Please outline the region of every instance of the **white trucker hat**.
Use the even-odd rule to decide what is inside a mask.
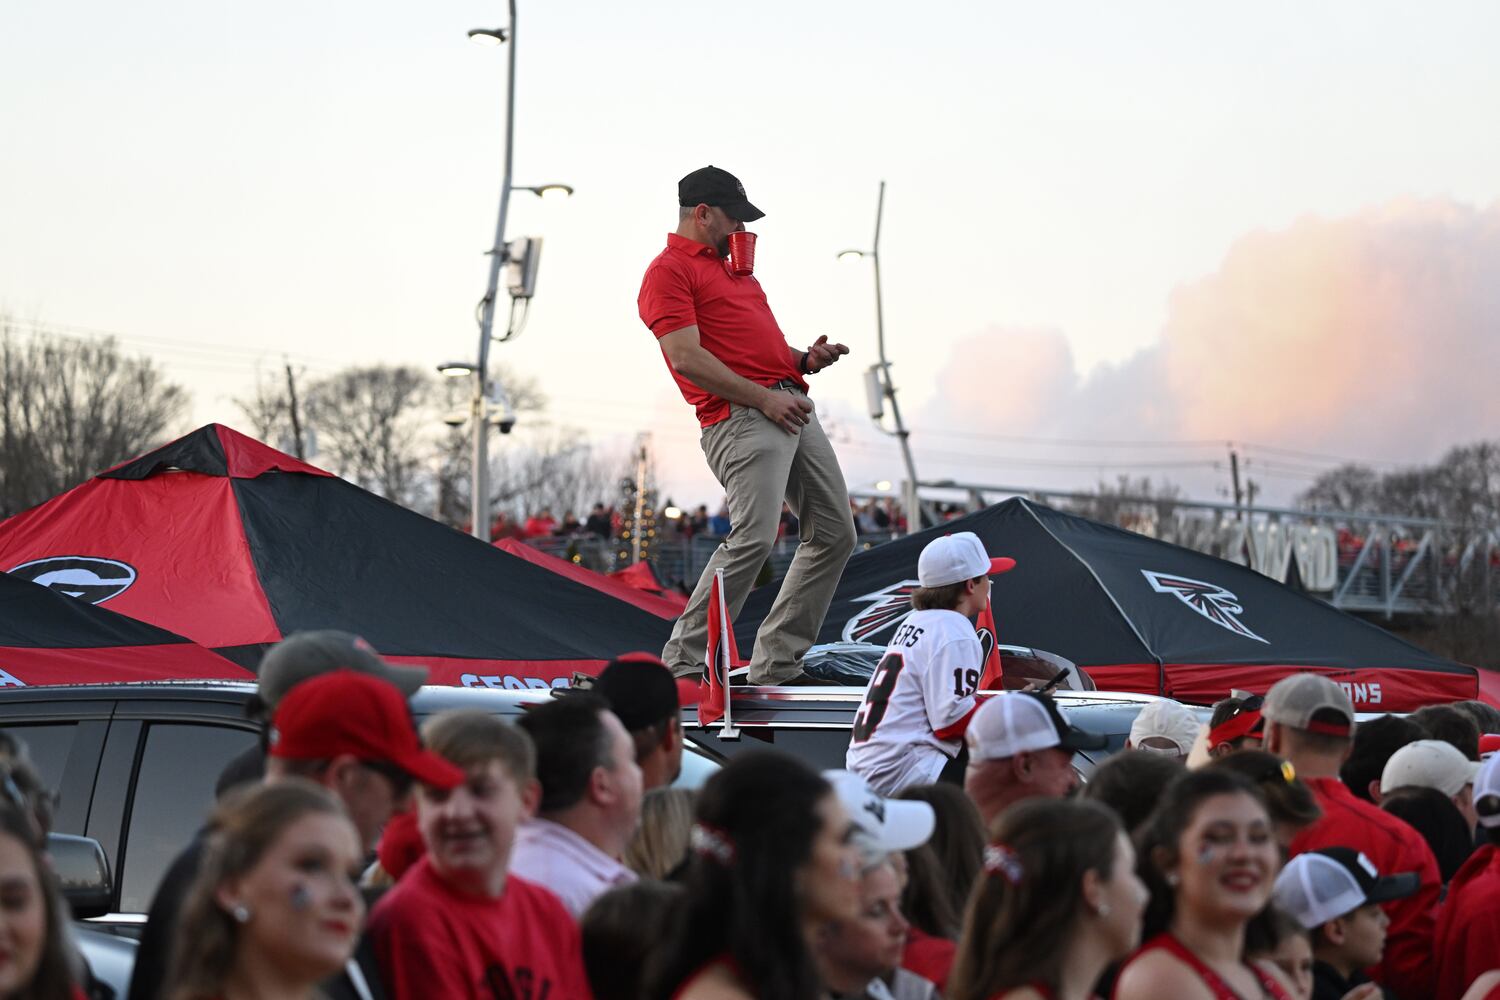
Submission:
[[[965,734],[971,762],[1009,758],[1020,753],[1056,748],[1072,751],[1104,749],[1108,741],[1106,736],[1087,733],[1071,726],[1051,697],[1033,692],[1004,692],[989,698],[980,705],[970,722]]]
[[[1473,783],[1480,768],[1480,763],[1468,760],[1460,750],[1445,741],[1426,739],[1415,741],[1400,748],[1387,761],[1381,776],[1380,790],[1383,795],[1401,787],[1413,786],[1433,788],[1450,797],[1457,795],[1465,785]]]
[[[935,827],[935,810],[926,802],[884,798],[870,788],[864,778],[850,771],[839,769],[823,771],[823,776],[831,785],[855,825],[855,846],[867,856],[908,850],[924,843],[931,837]]]
[[[1291,859],[1276,878],[1273,889],[1273,901],[1277,907],[1293,917],[1304,929],[1311,930],[1369,903],[1380,903],[1409,896],[1419,888],[1419,873],[1413,872],[1382,876],[1369,858],[1362,853],[1346,847],[1330,847],[1301,854]]]
[[[918,559],[918,577],[920,585],[925,588],[939,587],[962,582],[981,576],[1007,572],[1015,566],[1015,560],[1004,557],[991,559],[976,533],[964,531],[938,537],[924,547]]]

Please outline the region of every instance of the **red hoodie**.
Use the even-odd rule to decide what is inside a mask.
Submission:
[[[1438,915],[1435,953],[1437,972],[1436,999],[1441,1000],[1459,1000],[1469,985],[1483,973],[1500,965],[1500,847],[1485,845],[1475,851],[1454,876],[1449,885],[1447,898]]]
[[[1433,912],[1441,891],[1440,875],[1432,850],[1416,830],[1398,818],[1353,795],[1336,776],[1304,779],[1323,811],[1323,817],[1294,837],[1290,852],[1293,856],[1315,849],[1334,846],[1349,847],[1363,852],[1383,875],[1417,871],[1420,881],[1416,894],[1381,905],[1391,920],[1381,964],[1369,974],[1404,1000],[1424,1000],[1432,995]]]

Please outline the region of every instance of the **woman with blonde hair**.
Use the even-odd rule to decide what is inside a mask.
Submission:
[[[1094,802],[1032,798],[1005,810],[996,824],[994,841],[986,848],[984,871],[971,897],[946,995],[951,1000],[1085,1000],[1109,965],[1129,954],[1139,941],[1147,892],[1135,873],[1135,853],[1113,812]]]
[[[253,787],[230,797],[214,814],[199,875],[188,892],[173,953],[173,966],[164,995],[171,1000],[307,1000],[317,996],[317,985],[343,968],[356,946],[364,915],[364,903],[355,887],[361,860],[359,837],[338,800],[319,786],[295,779]]]
[[[623,855],[624,864],[643,878],[666,879],[686,858],[693,819],[695,796],[692,790],[670,786],[652,789],[643,796],[639,824]]]

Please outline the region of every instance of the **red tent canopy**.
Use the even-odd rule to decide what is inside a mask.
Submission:
[[[430,666],[434,683],[529,688],[567,682],[574,671],[594,671],[621,651],[661,648],[670,630],[664,620],[410,511],[223,426],[211,425],[95,477],[60,496],[0,523],[0,568],[184,636],[252,668],[266,647],[293,631],[333,627],[361,635],[385,657]]]
[[[676,590],[663,584],[652,566],[649,562],[638,562],[609,574],[610,578],[626,584],[643,592],[659,597],[672,603],[677,609],[677,615],[687,606],[688,598]]]
[[[627,582],[621,582],[617,574],[605,575],[544,552],[517,539],[503,538],[494,543],[495,547],[563,576],[633,605],[664,619],[676,620],[687,600],[676,601],[656,595]]]
[[[1479,699],[1492,706],[1500,708],[1500,672],[1484,669],[1477,669],[1479,688]]]

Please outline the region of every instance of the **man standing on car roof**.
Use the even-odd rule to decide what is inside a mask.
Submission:
[[[990,575],[1009,571],[1016,564],[1009,558],[991,559],[974,532],[960,532],[935,539],[921,551],[918,564],[918,587],[910,597],[914,610],[900,625],[872,675],[853,726],[845,765],[881,794],[892,797],[910,785],[929,784],[943,777],[961,784],[963,773],[963,735],[977,707],[976,692],[982,675],[985,655],[975,628],[975,619],[990,600]]]
[[[804,352],[789,346],[754,275],[735,275],[728,266],[730,236],[765,214],[748,201],[743,185],[729,172],[710,166],[692,172],[678,182],[679,224],[645,273],[637,304],[642,321],[651,329],[684,398],[694,406],[702,429],[700,442],[712,471],[725,489],[731,518],[731,532],[711,557],[661,656],[676,676],[697,677],[703,669],[710,590],[716,571],[724,570],[726,603],[731,617],[738,614],[775,541],[783,500],[798,518],[800,543],[777,597],[757,635],[748,675],[752,684],[799,683],[801,659],[816,637],[856,538],[845,482],[838,461],[808,397],[806,377],[831,365],[849,349],[822,336]]]

